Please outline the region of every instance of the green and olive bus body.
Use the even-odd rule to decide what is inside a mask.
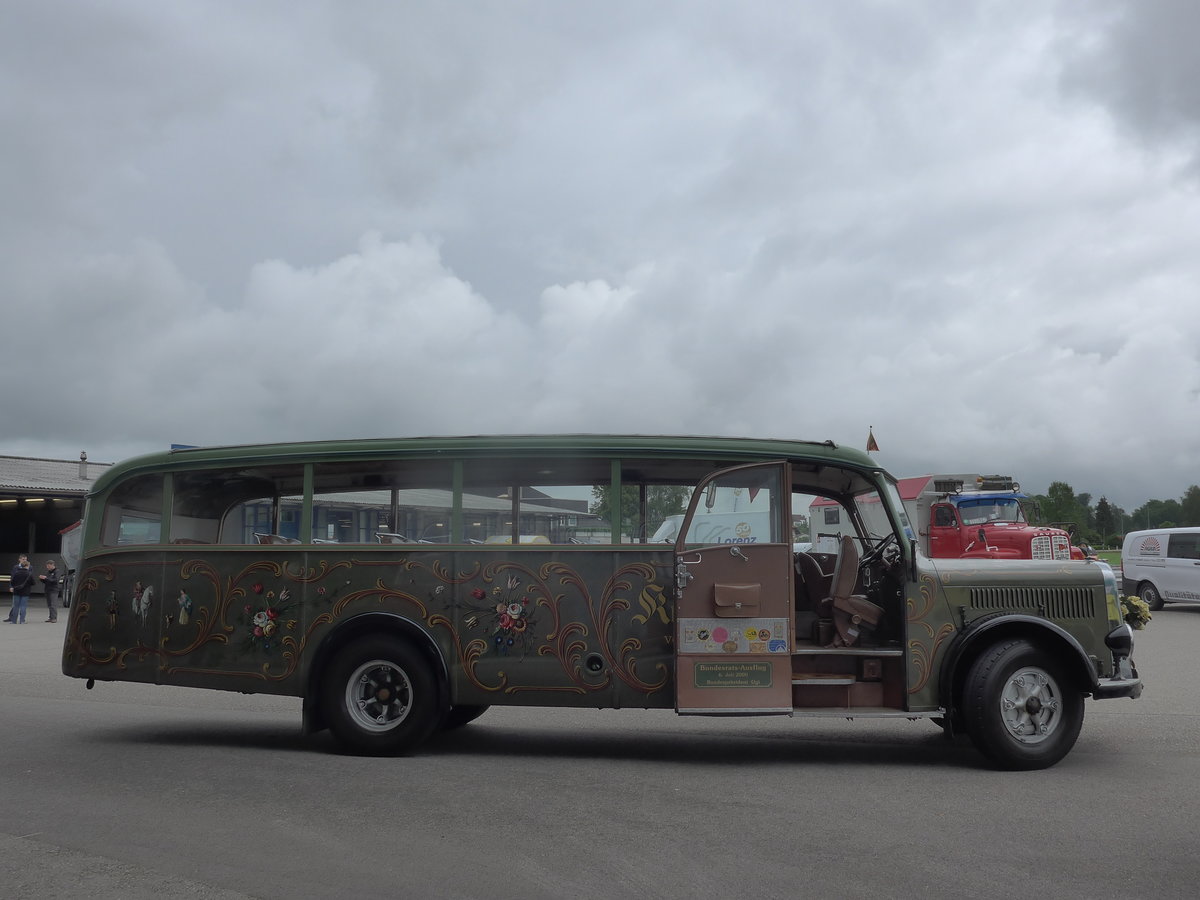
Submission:
[[[699,437],[565,435],[364,440],[172,450],[119,463],[99,477],[87,499],[79,570],[62,660],[65,674],[94,681],[133,681],[302,697],[307,729],[329,728],[349,751],[374,754],[407,752],[437,729],[463,725],[493,705],[674,709],[682,714],[931,718],[949,730],[963,729],[993,762],[1008,769],[1050,766],[1070,750],[1082,724],[1084,697],[1136,697],[1142,692],[1112,570],[1098,561],[929,560],[920,554],[892,479],[865,453],[826,443]],[[815,498],[827,498],[823,515],[840,517],[838,554],[806,553],[795,529]],[[672,544],[650,540],[670,517],[682,520]]]

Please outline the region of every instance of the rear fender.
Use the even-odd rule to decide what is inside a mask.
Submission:
[[[323,639],[316,649],[307,673],[303,698],[303,731],[310,734],[327,728],[319,703],[320,687],[325,670],[340,649],[360,637],[386,635],[409,641],[419,650],[426,659],[438,682],[442,706],[448,709],[450,705],[448,666],[441,650],[425,629],[411,619],[390,613],[380,612],[355,616],[342,622]]]

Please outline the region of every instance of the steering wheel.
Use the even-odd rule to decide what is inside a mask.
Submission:
[[[888,547],[895,543],[897,539],[896,533],[892,532],[885,537],[869,550],[865,551],[860,560],[860,568],[866,567],[874,564],[880,560],[883,556]]]

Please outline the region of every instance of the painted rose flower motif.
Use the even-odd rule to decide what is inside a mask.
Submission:
[[[269,653],[274,651],[281,643],[286,643],[292,639],[286,636],[287,632],[294,631],[298,623],[296,619],[286,617],[296,604],[288,587],[276,590],[256,582],[249,590],[260,599],[256,603],[244,605],[241,621],[245,626],[248,648]]]
[[[462,603],[466,608],[463,624],[466,629],[485,629],[490,631],[490,644],[497,653],[507,656],[514,647],[523,656],[535,647],[534,632],[534,622],[530,600],[524,593],[520,577],[511,574],[500,584],[495,585],[489,590],[484,587],[476,587],[470,590]]]

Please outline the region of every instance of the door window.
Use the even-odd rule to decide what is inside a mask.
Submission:
[[[688,546],[708,546],[720,544],[765,544],[790,543],[790,535],[785,539],[782,525],[784,504],[780,466],[755,466],[731,470],[715,478],[703,487],[701,496],[693,499],[694,511],[681,543]],[[790,518],[790,491],[786,498]]]

